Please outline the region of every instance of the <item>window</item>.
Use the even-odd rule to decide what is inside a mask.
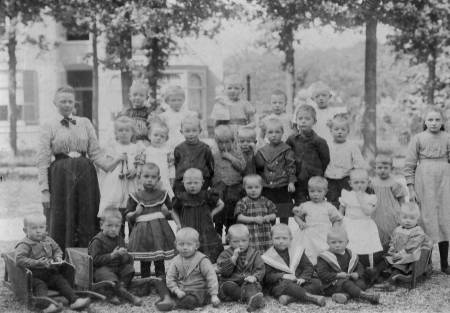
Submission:
[[[203,84],[203,80],[200,74],[196,73],[189,73],[188,84],[188,95],[187,100],[189,109],[196,112],[202,113],[203,111],[204,100],[203,99],[205,92]]]
[[[92,120],[92,106],[93,84],[93,76],[91,70],[68,70],[67,73],[67,83],[72,86],[75,90],[75,115],[86,117]]]

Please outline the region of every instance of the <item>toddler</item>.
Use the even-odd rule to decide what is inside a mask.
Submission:
[[[321,294],[321,285],[319,280],[312,278],[315,269],[304,252],[304,248],[297,244],[292,244],[292,234],[289,227],[285,224],[280,223],[272,227],[273,246],[263,254],[262,258],[266,266],[265,284],[272,296],[276,297],[284,306],[294,301],[310,302],[320,306],[325,306],[325,297],[316,295]]]
[[[141,277],[149,277],[151,264],[153,260],[155,267],[155,274],[159,277],[164,277],[165,273],[165,269],[164,260],[170,259],[175,256],[174,238],[174,234],[165,216],[171,215],[172,204],[167,191],[163,190],[159,188],[160,174],[159,167],[154,163],[145,163],[142,168],[141,178],[143,189],[131,194],[128,202],[126,214],[127,220],[134,224],[129,239],[129,251],[133,252],[141,261]],[[172,214],[174,220],[179,226],[179,222],[176,216]]]
[[[174,194],[172,189],[173,181],[174,183],[175,171],[173,153],[167,143],[168,137],[170,132],[168,126],[163,122],[156,120],[151,120],[149,127],[149,135],[150,145],[146,148],[144,153],[146,161],[155,163],[160,168],[160,180],[161,188],[167,191],[170,198],[173,198]]]
[[[255,155],[255,146],[257,141],[256,136],[256,132],[254,128],[246,126],[242,126],[238,128],[237,133],[238,145],[246,161],[246,167],[244,171],[244,175],[255,174],[256,172],[256,166],[254,157]]]
[[[297,180],[295,188],[295,204],[297,205],[307,201],[308,194],[307,185],[309,178],[316,176],[323,176],[324,173],[330,161],[329,149],[326,141],[317,135],[312,128],[316,121],[316,111],[312,106],[306,105],[302,105],[296,109],[296,122],[298,133],[290,136],[286,142],[293,149],[295,157],[296,171]]]
[[[382,246],[387,248],[389,244],[392,233],[399,223],[400,207],[405,201],[406,191],[400,182],[396,181],[391,175],[393,163],[393,160],[391,156],[386,154],[377,154],[375,161],[375,170],[376,176],[371,181],[371,186],[374,190],[377,200],[375,210],[372,217],[377,225]]]
[[[65,263],[63,261],[63,252],[55,241],[46,234],[46,218],[42,215],[30,215],[24,218],[24,230],[26,237],[19,241],[15,247],[15,261],[17,266],[28,269],[33,273],[32,283],[34,296],[41,297],[47,296],[48,288],[55,289],[70,302],[70,309],[75,310],[81,310],[88,307],[90,303],[90,298],[79,298],[75,293],[70,284],[63,275]],[[58,305],[51,304],[43,311],[47,313],[58,312],[62,311],[62,304]]]
[[[204,183],[202,173],[199,169],[191,168],[184,172],[183,180],[185,191],[180,193],[175,197],[173,206],[176,219],[180,221],[179,227],[193,227],[199,234],[199,251],[208,256],[211,262],[215,263],[219,254],[223,249],[221,237],[217,233],[214,227],[213,222],[214,216],[220,212],[224,208],[224,203],[219,197],[217,193],[210,190],[205,190],[201,187]]]
[[[117,209],[109,208],[103,212],[101,219],[101,232],[94,236],[89,244],[88,251],[89,255],[92,256],[94,268],[94,281],[112,281],[115,283],[114,296],[109,299],[111,303],[117,305],[121,303],[118,297],[123,298],[130,302],[134,305],[138,306],[142,305],[142,300],[128,292],[127,288],[130,284],[135,272],[133,264],[133,258],[128,252],[126,248],[124,239],[119,235],[122,219],[122,215]]]
[[[310,179],[308,183],[308,188],[310,201],[301,204],[293,209],[294,214],[294,218],[299,227],[298,235],[295,241],[305,248],[305,253],[314,266],[317,262],[317,256],[323,251],[328,249],[326,234],[329,232],[333,224],[341,222],[343,217],[335,207],[324,198],[327,192],[327,181],[324,177],[315,176]]]
[[[286,141],[289,136],[293,133],[291,120],[291,116],[286,113],[286,109],[287,97],[283,91],[279,90],[274,90],[270,97],[270,106],[271,110],[269,115],[265,116],[260,123],[261,132],[259,137],[264,140],[266,137],[267,128],[266,124],[267,120],[275,118],[279,119],[282,123],[283,131],[282,142]]]
[[[377,199],[375,195],[370,195],[366,193],[369,181],[368,172],[362,169],[356,169],[351,171],[350,176],[350,184],[352,191],[343,190],[339,199],[341,212],[344,216],[343,222],[349,238],[349,248],[355,253],[359,255],[368,255],[369,259],[370,269],[374,266],[373,254],[382,250],[380,239],[377,227],[371,216],[374,212]]]
[[[291,194],[295,191],[295,184],[296,180],[295,171],[295,159],[293,151],[289,145],[281,141],[283,133],[283,126],[280,120],[276,118],[272,118],[267,120],[265,124],[266,130],[266,137],[269,142],[256,152],[255,159],[257,173],[263,178],[263,189],[262,194],[277,205],[280,222],[287,224],[293,206]]]
[[[330,128],[332,139],[328,144],[330,151],[330,162],[327,167],[324,175],[328,181],[328,187],[327,200],[333,204],[337,208],[339,207],[339,203],[338,199],[343,189],[350,190],[349,181],[349,175],[351,170],[357,168],[366,168],[366,165],[358,145],[353,142],[346,140],[350,129],[349,122],[345,115],[336,115],[331,119]]]
[[[339,226],[333,226],[327,236],[327,242],[330,249],[319,254],[316,268],[317,273],[323,285],[325,295],[332,296],[333,301],[340,303],[346,303],[349,297],[353,298],[357,298],[368,301],[373,304],[378,304],[381,295],[365,292],[366,286],[362,278],[364,274],[364,266],[359,262],[358,255],[346,247],[349,241],[345,229]]]
[[[199,115],[195,112],[188,110],[185,101],[185,92],[182,87],[178,86],[169,86],[165,91],[164,96],[164,100],[167,105],[166,109],[163,113],[159,114],[159,118],[166,124],[169,130],[168,139],[167,145],[172,149],[176,146],[184,141],[184,137],[181,131],[181,124],[183,119],[187,116],[197,116]]]
[[[197,307],[203,306],[210,300],[213,306],[217,307],[220,303],[218,296],[218,283],[216,274],[213,266],[207,256],[197,251],[200,245],[199,238],[199,234],[194,228],[186,227],[179,230],[176,235],[176,245],[178,254],[171,263],[167,275],[167,288],[177,297],[177,308],[180,309],[192,310]]]
[[[214,174],[212,182],[213,189],[218,192],[220,197],[224,203],[224,209],[214,217],[215,229],[221,238],[224,224],[226,233],[229,227],[234,223],[234,211],[236,204],[242,196],[242,174],[245,169],[245,160],[241,152],[235,148],[234,141],[234,134],[228,126],[224,125],[220,125],[215,128],[215,139],[219,151],[213,154],[214,160]]]
[[[176,195],[181,192],[185,191],[183,184],[183,175],[186,170],[193,167],[201,170],[204,181],[202,188],[206,191],[211,185],[211,181],[214,174],[214,159],[210,147],[199,139],[199,135],[201,131],[200,121],[197,117],[191,116],[187,116],[182,120],[181,129],[182,133],[185,137],[185,141],[175,147],[174,153],[175,171],[174,191]]]
[[[237,218],[237,222],[247,224],[250,235],[250,246],[253,247],[261,253],[263,253],[272,245],[271,232],[270,234],[271,223],[276,220],[277,209],[274,203],[261,195],[262,189],[262,178],[258,175],[248,175],[244,177],[243,184],[247,195],[236,204],[235,215]]]
[[[230,247],[221,253],[217,261],[218,271],[221,276],[219,294],[222,300],[239,301],[248,303],[247,311],[252,312],[265,306],[261,284],[264,278],[265,268],[264,264],[258,251],[249,246],[249,239],[250,235],[247,227],[242,224],[236,224],[229,227],[228,236]]]

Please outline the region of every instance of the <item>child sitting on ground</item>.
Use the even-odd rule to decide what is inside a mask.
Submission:
[[[119,235],[122,219],[122,215],[118,209],[112,208],[108,208],[103,211],[101,218],[101,227],[102,231],[93,238],[89,244],[88,251],[89,255],[93,257],[94,273],[94,281],[112,281],[115,283],[114,296],[109,299],[109,302],[116,305],[120,304],[119,297],[125,299],[134,305],[138,306],[142,305],[142,300],[128,292],[127,287],[128,289],[135,272],[133,264],[133,258],[128,252],[126,248],[124,239]]]
[[[332,296],[333,301],[340,303],[346,303],[350,297],[366,300],[373,304],[378,304],[381,295],[365,292],[366,285],[363,279],[364,271],[364,267],[359,261],[358,255],[349,250],[347,247],[349,241],[345,229],[339,225],[335,225],[327,235],[327,242],[330,249],[319,254],[316,269],[319,277],[322,282],[325,295]]]
[[[176,246],[178,254],[171,263],[168,271],[166,280],[168,289],[177,297],[177,308],[180,309],[192,310],[197,307],[203,306],[210,301],[216,308],[220,303],[218,296],[218,280],[213,266],[207,256],[197,251],[199,247],[199,233],[193,228],[187,227],[179,230],[176,234]]]
[[[281,223],[272,227],[272,231],[273,246],[263,254],[262,258],[266,266],[265,284],[272,296],[276,297],[282,305],[286,305],[294,301],[310,302],[320,306],[325,306],[325,297],[316,295],[321,294],[321,285],[319,280],[311,278],[315,269],[304,252],[304,248],[297,244],[292,244],[292,234],[289,227],[285,224]]]
[[[250,235],[247,227],[242,224],[235,224],[230,227],[228,233],[228,240],[230,247],[221,253],[217,261],[218,271],[221,276],[219,294],[222,300],[239,301],[246,302],[248,305],[247,311],[252,312],[265,306],[263,297],[261,284],[265,273],[265,266],[258,251],[249,246],[249,239]]]
[[[243,184],[247,195],[236,204],[235,215],[237,218],[237,222],[247,224],[250,235],[250,246],[253,247],[262,254],[272,245],[271,234],[270,230],[272,222],[276,220],[277,209],[274,203],[263,196],[261,196],[262,186],[262,178],[258,175],[248,175],[244,177]]]
[[[244,176],[251,174],[256,174],[255,153],[255,146],[257,142],[256,136],[256,132],[254,128],[246,126],[242,126],[238,128],[237,134],[238,146],[243,154],[246,161],[246,167],[244,171]]]
[[[59,246],[51,237],[47,236],[46,229],[46,218],[42,215],[31,215],[24,218],[24,231],[27,236],[17,243],[15,250],[15,261],[17,266],[28,269],[33,273],[32,286],[34,295],[38,297],[47,296],[48,288],[55,289],[70,302],[70,309],[75,310],[81,310],[88,307],[90,303],[90,298],[79,298],[75,293],[67,279],[62,275],[64,266],[63,259],[63,253]],[[42,311],[48,313],[60,312],[62,309],[62,304],[58,305],[51,304]]]

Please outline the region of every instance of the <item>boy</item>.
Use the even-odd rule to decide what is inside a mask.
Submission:
[[[88,307],[90,303],[90,299],[77,297],[70,284],[63,275],[64,268],[63,253],[57,243],[50,237],[46,235],[46,218],[42,215],[32,215],[24,218],[24,231],[27,236],[16,244],[15,251],[15,261],[17,266],[29,269],[33,274],[32,285],[35,296],[40,297],[47,296],[48,288],[55,289],[69,301],[71,310],[81,310]],[[62,305],[57,305],[51,304],[42,311],[48,313],[60,312],[62,309]]]
[[[248,306],[247,311],[252,312],[265,306],[261,285],[265,272],[264,264],[258,251],[253,248],[249,247],[249,232],[247,227],[242,224],[235,224],[230,227],[228,233],[228,239],[230,247],[221,253],[217,261],[218,271],[221,275],[221,283],[219,293],[223,299],[228,299],[232,301],[240,301],[247,302]]]
[[[260,125],[261,131],[260,138],[264,140],[266,136],[266,132],[267,128],[266,122],[270,119],[275,118],[279,119],[282,123],[283,129],[283,134],[282,141],[286,141],[286,140],[293,132],[291,120],[291,116],[286,113],[286,108],[287,98],[286,94],[282,91],[277,89],[273,91],[270,97],[270,105],[271,109],[270,114],[261,119]]]
[[[256,173],[255,154],[255,146],[257,142],[257,138],[256,131],[254,128],[246,126],[242,126],[238,128],[237,135],[238,145],[246,161],[246,167],[244,171],[244,176]]]
[[[366,285],[363,279],[364,271],[364,267],[359,261],[358,256],[346,248],[348,244],[348,238],[345,229],[341,226],[333,226],[327,236],[327,242],[330,249],[319,254],[316,269],[319,277],[324,287],[324,292],[326,296],[331,296],[334,301],[338,303],[346,303],[350,297],[366,300],[373,304],[378,304],[381,295],[365,292]]]
[[[289,227],[285,224],[280,223],[272,227],[272,234],[273,246],[263,254],[262,258],[266,266],[265,283],[272,295],[278,299],[281,304],[286,305],[296,300],[304,301],[313,303],[319,306],[325,306],[325,297],[316,295],[321,293],[321,285],[319,280],[312,278],[314,267],[304,252],[304,248],[296,244],[292,245],[292,234]]]

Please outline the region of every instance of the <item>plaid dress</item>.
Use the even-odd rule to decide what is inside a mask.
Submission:
[[[274,203],[263,196],[261,196],[257,199],[253,199],[247,196],[239,201],[236,206],[235,211],[235,216],[242,214],[246,216],[251,217],[263,216],[277,213],[277,209]],[[264,222],[263,224],[251,223],[247,224],[250,234],[250,246],[251,246],[263,253],[272,246],[271,231],[271,222]]]

